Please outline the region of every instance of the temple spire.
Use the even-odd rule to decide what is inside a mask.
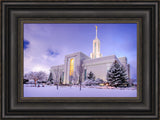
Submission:
[[[102,57],[102,54],[100,52],[100,40],[98,39],[97,32],[97,28],[98,28],[95,24],[96,30],[96,37],[93,41],[93,51],[94,52],[90,53],[90,56],[92,59]]]
[[[97,28],[98,28],[95,24],[96,30],[96,40],[98,38],[97,35]]]

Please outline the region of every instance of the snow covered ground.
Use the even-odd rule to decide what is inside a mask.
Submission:
[[[70,87],[66,86],[59,86],[59,89],[57,90],[56,86],[52,86],[38,87],[33,87],[25,85],[24,86],[24,97],[137,97],[137,89],[133,87],[129,88],[120,88],[108,89],[105,87],[95,86],[97,87],[82,87],[81,92],[79,86],[74,86]]]

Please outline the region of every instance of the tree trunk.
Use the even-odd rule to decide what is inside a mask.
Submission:
[[[80,92],[81,90],[81,82],[80,84]]]
[[[58,89],[58,82],[57,84],[57,91]]]
[[[36,87],[36,83],[37,79],[34,79],[35,83],[35,87]]]
[[[81,79],[79,75],[79,79],[80,87],[80,92],[81,90]]]
[[[58,89],[59,82],[57,80],[57,91]]]

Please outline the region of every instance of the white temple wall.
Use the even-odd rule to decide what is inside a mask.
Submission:
[[[96,79],[99,78],[105,80],[106,80],[107,71],[108,71],[115,60],[117,59],[115,55],[110,56],[104,57],[103,57],[95,59],[87,60],[84,61],[84,65],[86,70],[87,70],[87,74],[88,76],[89,72],[93,72],[95,75]]]
[[[63,84],[69,84],[69,81],[70,77],[69,79],[70,75],[69,77],[70,65],[70,61],[73,57],[74,61],[74,74],[76,74],[79,79],[78,65],[79,66],[80,66],[80,62],[81,60],[90,59],[89,57],[84,54],[80,52],[76,52],[78,53],[75,53],[65,56],[65,63],[66,63],[64,67],[65,72],[64,73],[64,80]]]
[[[111,65],[112,64],[108,64],[102,63],[103,64],[98,64],[87,66],[85,66],[85,67],[87,71],[87,75],[90,73],[88,72],[93,72],[95,76],[95,79],[99,78],[105,80],[106,80],[107,70]]]
[[[87,70],[86,73],[86,77],[87,77],[90,71],[94,73],[97,80],[97,78],[99,78],[105,80],[106,80],[107,72],[110,68],[115,60],[117,60],[117,61],[125,66],[127,71],[126,72],[129,78],[130,76],[130,67],[127,63],[127,61],[126,57],[118,58],[114,55],[103,57],[98,58],[94,59],[90,59],[89,57],[84,54],[80,52],[79,52],[65,56],[64,65],[60,65],[58,66],[61,70],[62,68],[64,72],[64,77],[63,84],[69,84],[69,79],[70,63],[70,59],[74,58],[74,71],[76,74],[78,79],[79,77],[79,72],[77,68],[80,64],[81,59],[83,62],[84,70],[85,68]],[[54,70],[57,66],[53,66],[50,71],[54,74],[53,68]],[[85,70],[84,71],[82,77],[82,81],[84,81],[85,75]]]

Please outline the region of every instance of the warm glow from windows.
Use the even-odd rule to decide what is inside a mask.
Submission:
[[[74,71],[74,60],[73,57],[70,61],[70,71],[69,75],[72,76]]]

